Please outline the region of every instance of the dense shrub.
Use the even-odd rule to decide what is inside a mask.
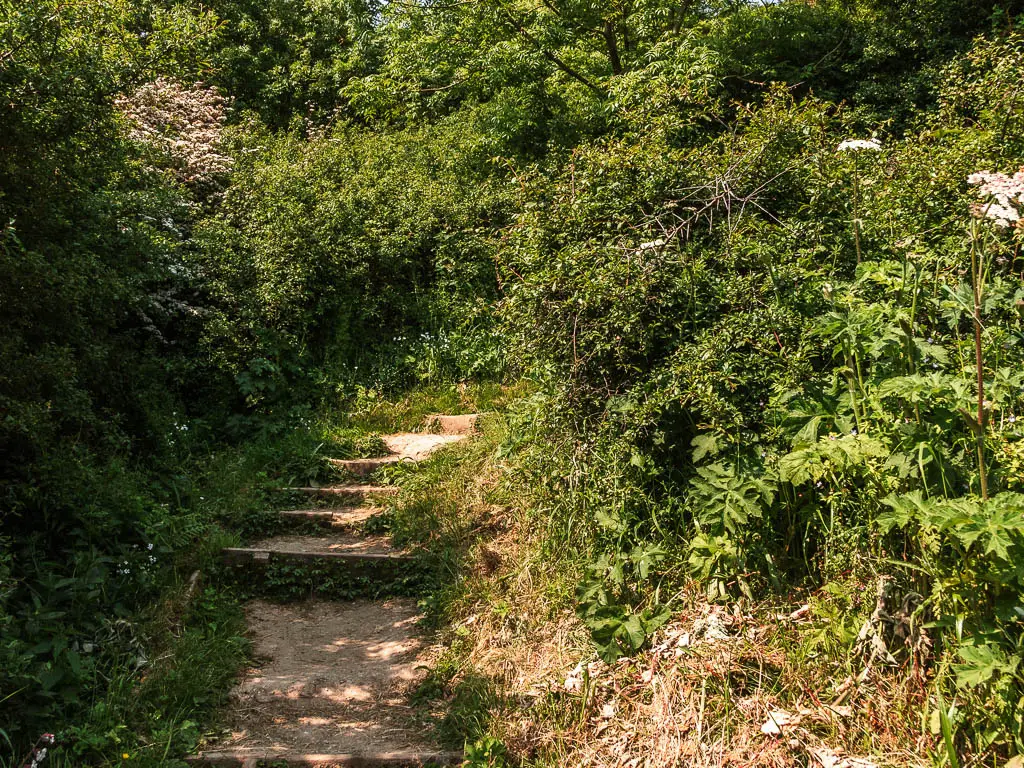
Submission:
[[[234,376],[247,405],[269,411],[296,401],[296,386],[309,396],[324,389],[344,392],[356,380],[393,388],[425,377],[498,375],[501,365],[489,308],[494,294],[493,233],[507,214],[502,185],[488,178],[489,161],[473,147],[473,136],[459,137],[455,127],[383,134],[338,127],[306,140],[296,134],[247,133],[239,138],[239,167],[219,214],[201,225],[191,264],[208,285],[215,312],[207,324],[206,343],[212,357]]]
[[[651,119],[650,130],[574,148],[571,161],[530,174],[502,259],[505,291],[501,307],[515,358],[545,381],[552,403],[546,413],[552,431],[576,435],[559,469],[545,468],[559,515],[598,551],[597,580],[581,592],[583,616],[611,656],[637,646],[608,634],[609,622],[628,622],[613,595],[622,585],[623,563],[641,556],[679,564],[706,586],[710,599],[751,598],[783,585],[820,584],[850,571],[865,582],[885,573],[895,594],[937,633],[935,651],[953,670],[967,714],[961,736],[972,748],[1015,750],[1022,738],[1018,708],[1020,629],[1012,609],[1021,588],[1013,567],[1024,505],[1014,478],[1019,440],[1021,290],[1016,229],[999,229],[966,181],[976,169],[1017,169],[1023,156],[1016,108],[1006,108],[1021,74],[1020,39],[1014,35],[981,42],[942,69],[934,114],[919,117],[905,135],[877,128],[877,140],[847,141],[860,118],[825,101],[772,89],[739,110],[729,129],[681,145],[677,137],[693,134],[688,112]],[[984,396],[977,393],[973,288],[978,285]],[[631,619],[643,629],[649,612]]]
[[[539,4],[214,1],[211,8],[188,0],[7,3],[0,4],[0,323],[0,731],[21,744],[55,722],[80,722],[89,700],[144,644],[126,629],[174,578],[174,565],[210,523],[191,497],[197,458],[222,441],[283,432],[315,407],[373,398],[415,382],[522,374],[539,385],[524,412],[536,437],[519,466],[543,497],[550,542],[594,559],[580,590],[581,614],[607,658],[636,650],[667,615],[646,587],[651,574],[699,580],[712,600],[743,599],[845,579],[883,580],[935,642],[891,649],[895,665],[912,660],[939,671],[933,690],[960,697],[942,728],[960,752],[1011,754],[1021,748],[1019,617],[1021,337],[1019,227],[1001,228],[988,212],[1011,224],[1020,199],[984,197],[966,179],[978,170],[1013,174],[1024,162],[1019,86],[1024,72],[1016,4],[982,0],[584,3],[556,0]]]
[[[188,192],[167,181],[148,161],[147,152],[129,139],[113,104],[116,97],[160,72],[194,75],[193,44],[213,28],[213,18],[182,5],[153,6],[128,2],[4,3],[0,27],[3,150],[0,162],[0,326],[0,632],[0,729],[16,743],[33,740],[58,719],[78,712],[131,645],[119,625],[158,593],[176,549],[188,540],[188,521],[164,505],[172,499],[176,396],[173,383],[190,323],[176,270]]]

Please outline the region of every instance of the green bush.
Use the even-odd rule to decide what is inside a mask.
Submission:
[[[486,178],[487,160],[474,154],[471,137],[459,139],[452,130],[415,131],[382,135],[337,127],[307,141],[295,134],[248,133],[240,136],[238,150],[243,159],[217,217],[204,221],[197,236],[203,248],[193,255],[195,268],[208,280],[215,309],[204,334],[210,357],[233,376],[246,405],[268,415],[300,399],[294,389],[310,396],[324,389],[352,393],[356,382],[391,387],[422,381],[501,374],[500,350],[495,340],[489,300],[494,294],[492,227],[500,226],[506,207],[502,190]]]
[[[138,626],[148,607],[175,592],[196,540],[217,541],[212,521],[238,527],[287,479],[320,477],[322,452],[373,451],[351,425],[410,426],[426,398],[404,411],[380,403],[412,383],[433,386],[454,409],[469,403],[451,382],[527,375],[537,386],[517,416],[522,435],[508,450],[537,496],[550,551],[592,559],[578,596],[580,612],[607,659],[639,649],[665,617],[661,587],[696,578],[712,600],[747,600],[778,591],[881,576],[935,643],[890,648],[893,659],[934,665],[939,734],[960,753],[1010,755],[1022,749],[1018,555],[1022,484],[1020,228],[998,228],[966,177],[978,171],[1014,172],[1023,162],[1021,3],[978,0],[777,2],[502,3],[408,4],[215,0],[211,9],[192,0],[0,3],[0,92],[4,122],[0,183],[0,738],[23,747],[57,723],[75,735],[75,759],[102,760],[125,736],[104,707],[138,682],[131,666],[151,643]],[[182,646],[191,654],[208,636],[230,651],[157,688],[178,725],[135,724],[182,750],[198,729],[186,699],[205,712],[218,698],[195,693],[202,680],[219,687],[240,653],[231,634],[195,627]],[[356,414],[320,436],[316,409],[340,407]],[[485,739],[476,758],[499,759]]]
[[[862,118],[815,97],[797,98],[776,88],[737,110],[734,124],[694,141],[694,111],[630,114],[634,133],[575,147],[571,159],[524,175],[519,209],[501,257],[506,287],[501,307],[515,362],[543,380],[550,401],[543,415],[549,432],[571,437],[544,472],[561,525],[582,529],[604,577],[588,581],[581,608],[599,646],[611,655],[642,637],[645,590],[612,598],[631,550],[653,545],[666,548],[662,574],[681,567],[706,586],[710,599],[752,598],[776,587],[822,584],[844,572],[889,573],[915,618],[935,634],[937,658],[954,670],[964,717],[952,726],[960,750],[1019,749],[1019,595],[1012,562],[1020,518],[1017,410],[1022,407],[1018,230],[1000,230],[984,220],[985,201],[972,205],[967,176],[982,169],[1015,170],[1023,160],[1018,110],[1005,108],[1021,75],[1020,39],[1010,35],[982,41],[941,69],[934,113],[919,115],[905,135],[877,130],[877,140],[839,149]],[[978,286],[983,396],[977,392],[972,287]],[[610,631],[631,621],[636,631],[616,646]],[[984,425],[978,426],[978,399],[983,399]]]

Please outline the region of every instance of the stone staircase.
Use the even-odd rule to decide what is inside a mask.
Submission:
[[[416,600],[407,594],[417,560],[408,553],[395,549],[386,535],[365,533],[364,527],[399,489],[369,482],[378,469],[400,462],[419,462],[445,447],[469,437],[476,430],[476,415],[428,417],[424,433],[404,433],[383,437],[390,453],[383,457],[331,461],[354,482],[341,485],[287,489],[330,504],[274,513],[282,525],[293,530],[241,547],[223,550],[224,565],[245,585],[283,573],[312,573],[314,578],[349,581],[371,589],[353,589],[354,594],[375,594],[373,599],[336,600],[309,598],[280,603],[255,598],[245,606],[258,666],[249,670],[233,691],[227,718],[229,734],[188,760],[193,765],[250,768],[289,766],[398,768],[408,766],[459,765],[463,755],[437,749],[407,699],[423,675],[425,643],[417,628]]]

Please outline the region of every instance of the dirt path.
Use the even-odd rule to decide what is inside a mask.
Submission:
[[[227,719],[229,734],[189,761],[194,764],[255,768],[266,765],[341,766],[414,766],[459,764],[462,755],[439,751],[408,701],[410,695],[425,674],[424,639],[418,629],[419,616],[414,598],[393,598],[374,600],[332,601],[317,599],[278,604],[257,598],[245,607],[257,663],[233,690]],[[360,499],[360,505],[328,510],[320,507],[282,512],[283,519],[326,526],[315,534],[276,536],[244,547],[225,550],[226,562],[256,569],[278,563],[327,564],[358,568],[406,560],[386,536],[362,534],[358,527],[381,509],[371,505],[386,489],[367,484],[304,491],[341,500]],[[375,468],[394,461],[421,461],[440,448],[466,438],[475,428],[475,417],[433,417],[427,425],[434,433],[408,433],[384,437],[393,454],[376,459],[334,462],[358,477],[369,477]]]
[[[317,601],[280,605],[258,600],[248,604],[246,612],[257,658],[263,662],[249,672],[233,693],[231,736],[220,748],[238,754],[268,756],[284,753],[355,754],[404,752],[431,753],[430,743],[424,741],[404,703],[409,689],[423,674],[417,668],[423,643],[416,632],[417,612],[413,599],[344,603]]]

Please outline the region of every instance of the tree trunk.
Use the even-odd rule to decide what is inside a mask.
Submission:
[[[621,61],[619,56],[617,40],[613,22],[609,20],[604,23],[603,34],[606,41],[611,68],[614,75],[619,75],[622,71]]]

